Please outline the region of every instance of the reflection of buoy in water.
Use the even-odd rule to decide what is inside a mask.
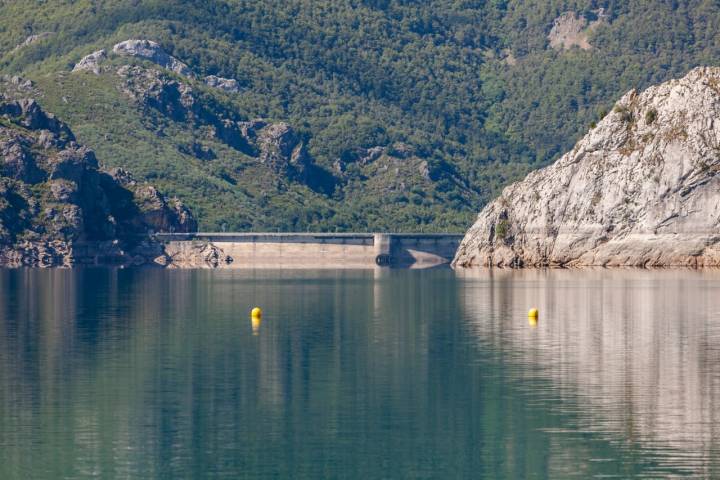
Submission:
[[[257,317],[253,316],[251,319],[251,325],[253,334],[256,335],[260,332],[259,331],[261,323],[261,317]]]
[[[528,315],[528,322],[530,326],[537,326],[539,312],[537,308],[533,308],[529,310]]]
[[[261,326],[262,312],[259,307],[256,307],[251,310],[251,325],[253,334],[257,335],[259,332],[260,324]]]

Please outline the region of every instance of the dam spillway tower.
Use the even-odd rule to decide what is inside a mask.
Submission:
[[[393,238],[391,235],[383,233],[375,233],[373,236],[373,241],[375,260],[375,264],[380,267],[389,267],[393,264],[392,250]]]

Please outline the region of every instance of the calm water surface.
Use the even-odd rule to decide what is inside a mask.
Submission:
[[[372,272],[326,271],[248,272],[87,269],[71,271],[0,270],[0,479],[123,478],[489,478],[720,478],[720,272],[644,271],[453,272],[449,270]],[[254,329],[247,312],[257,304],[266,312],[261,324]],[[534,305],[542,312],[537,325],[530,325],[525,312]]]

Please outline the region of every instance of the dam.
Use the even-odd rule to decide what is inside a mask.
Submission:
[[[450,264],[462,239],[463,234],[431,233],[157,233],[152,237],[163,244],[172,266],[183,267],[244,268],[336,268],[355,269],[378,268],[429,268]]]

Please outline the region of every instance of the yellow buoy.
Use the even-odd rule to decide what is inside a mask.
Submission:
[[[251,310],[251,326],[253,335],[258,335],[261,323],[262,311],[259,307],[256,307]]]
[[[536,327],[537,325],[539,312],[537,308],[533,308],[529,310],[528,315],[528,322],[531,327]]]

